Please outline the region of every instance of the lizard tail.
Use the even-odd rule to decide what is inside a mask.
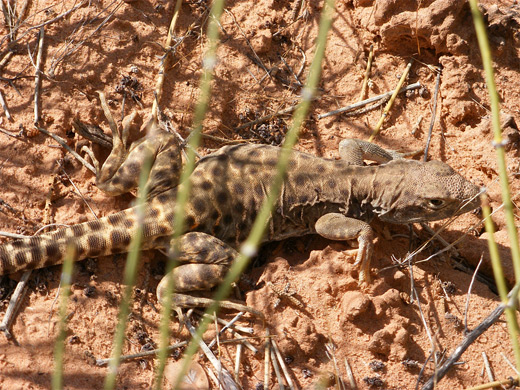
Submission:
[[[132,238],[136,234],[138,227],[138,214],[136,208],[131,208],[100,219],[75,225],[37,236],[20,239],[0,246],[0,275],[8,274],[23,270],[35,269],[63,263],[68,246],[74,246],[76,260],[81,260],[87,258],[127,252]],[[144,210],[143,227],[144,244],[142,249],[147,249],[154,238],[170,234],[171,230],[164,223],[160,224],[150,208]]]

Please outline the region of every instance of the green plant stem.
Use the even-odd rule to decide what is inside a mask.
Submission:
[[[334,7],[334,0],[326,0],[322,11],[314,58],[311,65],[307,82],[302,92],[302,98],[294,114],[292,126],[288,132],[277,164],[277,172],[273,180],[269,193],[262,206],[253,226],[249,236],[242,246],[238,257],[231,267],[225,279],[217,290],[214,296],[215,302],[205,311],[209,313],[216,312],[218,308],[218,302],[228,296],[232,283],[236,280],[246,267],[251,257],[255,255],[262,238],[274,204],[278,196],[284,179],[292,148],[297,141],[299,132],[309,108],[319,81],[321,73],[321,65],[324,55],[327,39],[327,34],[331,26]],[[174,387],[176,389],[185,374],[192,357],[197,350],[199,342],[210,321],[207,316],[201,322],[185,353],[184,364]]]
[[[178,190],[174,215],[174,228],[173,243],[166,268],[167,283],[162,304],[160,331],[160,348],[156,370],[155,389],[160,390],[168,351],[167,347],[169,343],[169,329],[172,301],[172,294],[174,290],[173,281],[171,277],[171,271],[176,263],[175,255],[178,248],[178,239],[184,232],[185,207],[191,191],[191,184],[189,177],[194,169],[196,161],[195,151],[200,143],[203,122],[208,109],[211,93],[211,83],[213,76],[213,72],[217,62],[216,52],[219,41],[219,28],[218,24],[224,7],[224,0],[215,0],[211,8],[207,34],[208,38],[208,47],[203,60],[203,69],[200,86],[200,96],[194,112],[194,124],[189,139],[186,162],[182,172],[180,182],[184,184]]]
[[[520,282],[520,251],[518,237],[514,219],[513,206],[511,201],[504,147],[501,131],[500,120],[500,115],[499,98],[496,87],[493,68],[491,51],[483,18],[478,6],[478,0],[469,0],[472,14],[486,77],[486,83],[489,91],[494,135],[494,145],[496,149],[498,167],[507,227],[512,256],[516,282]],[[515,355],[517,369],[520,369],[520,347],[518,341],[518,336],[519,330],[515,314],[508,309],[506,312],[506,317]],[[499,262],[498,251],[494,254],[490,244],[490,254],[498,257],[493,262]],[[501,300],[507,299],[507,291],[505,297],[500,290]],[[492,237],[493,231],[488,229],[488,235]],[[503,275],[494,275],[498,279],[503,279]]]
[[[108,366],[108,373],[105,379],[104,390],[110,390],[114,389],[116,382],[117,372],[120,362],[121,353],[125,337],[126,326],[130,309],[130,303],[135,282],[140,256],[140,250],[143,237],[143,222],[145,207],[147,196],[147,188],[146,183],[148,179],[152,163],[151,155],[143,156],[145,162],[141,171],[139,179],[139,197],[135,208],[137,215],[137,227],[136,232],[131,242],[125,268],[123,282],[125,286],[120,307],[118,318],[118,322],[114,338],[114,344],[110,362]]]
[[[65,348],[65,344],[67,321],[67,312],[68,300],[70,293],[74,260],[75,254],[74,246],[69,246],[64,260],[62,273],[61,276],[61,289],[59,315],[59,328],[57,338],[54,347],[54,368],[52,378],[52,390],[59,390],[63,388],[63,357]]]

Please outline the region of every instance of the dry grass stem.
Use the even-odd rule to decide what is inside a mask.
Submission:
[[[270,347],[270,340],[269,329],[266,329],[266,334],[265,336],[266,338],[264,350],[264,381],[263,385],[264,389],[269,389],[270,375],[270,352],[271,354]]]
[[[275,352],[276,356],[284,374],[284,376],[288,385],[291,390],[294,390],[295,388],[288,369],[286,365],[279,349],[275,340],[271,339],[272,346]]]
[[[41,116],[40,98],[42,67],[43,54],[44,40],[45,34],[44,27],[41,27],[39,33],[38,51],[36,63],[35,78],[34,106],[34,123],[36,126],[39,124]]]
[[[353,390],[357,390],[357,384],[354,377],[353,372],[347,358],[345,356],[344,360],[347,376],[349,383],[350,389]]]
[[[367,92],[368,83],[372,66],[373,57],[374,53],[374,47],[373,43],[370,47],[369,56],[367,61],[367,65],[365,73],[361,91],[360,95],[359,100],[364,100]]]
[[[158,123],[158,104],[162,95],[162,89],[164,81],[166,71],[169,65],[171,55],[171,49],[175,28],[179,14],[182,1],[180,0],[176,0],[175,7],[169,28],[165,46],[166,52],[161,62],[159,69],[158,76],[154,92],[155,98],[153,101],[152,112],[151,112],[155,122]]]
[[[430,145],[433,128],[435,123],[437,107],[438,95],[440,85],[441,75],[442,74],[440,66],[436,70],[437,74],[434,94],[432,98],[433,102],[432,109],[432,115],[428,132],[427,140],[423,157],[423,161],[427,161],[428,155],[429,145]]]
[[[225,390],[239,390],[239,386],[236,384],[231,375],[224,367],[223,369],[221,362],[217,359],[213,353],[202,339],[199,339],[198,343],[200,348],[213,366],[217,373],[219,373],[219,381]],[[188,330],[194,338],[196,331],[189,319],[185,319],[185,325]]]
[[[278,382],[279,388],[281,390],[285,390],[285,388],[280,370],[274,350],[275,349],[270,349],[270,359]]]
[[[464,333],[467,333],[469,330],[467,324],[468,314],[469,310],[469,306],[471,294],[472,289],[477,275],[481,265],[483,261],[483,253],[480,258],[479,262],[472,276],[472,278],[470,284],[468,288],[464,313]]]
[[[13,119],[10,113],[7,105],[2,92],[0,90],[0,104],[8,120],[12,121]],[[16,137],[11,134],[7,132],[3,132],[8,135],[14,137]]]
[[[392,107],[396,97],[400,92],[403,85],[405,81],[408,76],[410,70],[413,63],[413,59],[411,59],[407,65],[393,93],[392,94],[390,99],[385,108],[379,121],[375,127],[371,135],[367,141],[372,142],[381,129],[384,122],[389,112]]]

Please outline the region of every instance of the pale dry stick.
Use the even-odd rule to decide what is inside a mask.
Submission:
[[[492,383],[487,383],[479,385],[470,388],[464,389],[467,390],[485,390],[495,388],[504,389],[511,389],[515,388],[519,385],[520,381],[519,383],[520,378],[516,377],[518,378],[509,378],[504,380],[491,382]]]
[[[280,365],[284,374],[284,376],[288,385],[291,390],[295,389],[292,379],[291,379],[289,371],[286,366],[284,360],[282,356],[275,340],[271,338],[271,342],[277,358]]]
[[[239,390],[238,386],[233,379],[231,375],[226,369],[222,367],[221,363],[215,356],[202,339],[199,342],[199,346],[220,376],[219,381],[223,384],[224,389],[229,390]],[[189,319],[185,318],[185,325],[188,330],[193,337],[195,338],[196,330],[191,323]]]
[[[518,370],[505,354],[502,352],[501,351],[501,355],[504,360],[508,365],[516,374],[518,376],[520,376],[520,372]]]
[[[0,69],[2,69],[11,58],[14,54],[14,52],[12,51],[8,51],[5,55],[0,61]]]
[[[437,346],[432,335],[425,318],[424,314],[422,310],[421,304],[417,290],[415,287],[414,279],[413,266],[411,262],[412,257],[408,257],[408,262],[410,275],[411,285],[411,294],[410,292],[411,300],[411,304],[415,298],[419,311],[420,317],[429,340],[431,345],[432,354],[434,362],[434,372],[437,372],[438,366]],[[429,359],[428,359],[425,364],[426,365]]]
[[[270,358],[276,375],[280,390],[285,390],[285,388],[277,361],[277,359],[273,348],[271,348],[270,351]]]
[[[12,121],[13,119],[10,113],[4,98],[3,94],[0,89],[0,104],[8,120]],[[9,136],[13,136],[12,135],[6,132]]]
[[[382,94],[376,96],[353,104],[345,107],[322,114],[318,114],[318,119],[322,119],[330,116],[339,114],[363,107],[371,103],[387,98],[391,98],[395,91],[389,91],[389,92]],[[400,89],[397,93],[402,93],[411,90],[420,88],[422,86],[420,82],[416,82]]]
[[[176,23],[179,15],[180,9],[182,2],[181,0],[177,0],[169,28],[165,46],[166,50],[167,50],[161,62],[160,66],[157,80],[154,92],[156,97],[153,102],[152,109],[151,113],[153,118],[156,123],[158,123],[158,119],[157,115],[158,111],[158,103],[162,95],[162,87],[163,87],[166,70],[169,65],[170,53],[170,49],[172,44]]]
[[[349,381],[349,385],[351,390],[357,390],[357,384],[354,377],[353,372],[349,363],[346,357],[345,356],[344,361],[345,365],[348,379]]]
[[[365,73],[361,91],[359,98],[359,100],[363,100],[365,98],[367,91],[368,83],[372,66],[373,57],[374,51],[374,46],[373,43],[370,47],[369,56],[367,61],[367,65]]]
[[[468,319],[469,305],[471,293],[477,274],[480,267],[483,261],[483,255],[482,253],[478,264],[472,276],[472,278],[469,286],[468,289],[466,300],[464,315],[464,333],[467,333],[468,331],[467,321]]]
[[[228,329],[237,321],[244,315],[244,312],[239,312],[234,318],[221,329],[217,332],[215,337],[207,347],[212,348],[218,340],[219,335],[226,331]],[[214,314],[212,319],[216,322],[217,322],[217,318]]]
[[[265,336],[266,338],[264,350],[264,383],[263,385],[264,389],[269,389],[270,375],[270,366],[269,362],[270,356],[270,339],[269,330],[270,329],[266,328],[266,334]]]
[[[423,117],[421,114],[412,128],[411,133],[412,135],[416,135],[415,134],[419,127],[423,119]]]
[[[213,382],[215,386],[218,390],[221,390],[222,388],[221,384],[218,379],[217,377],[209,367],[204,367],[208,376]]]
[[[41,116],[40,98],[42,67],[43,50],[44,42],[44,35],[45,37],[44,27],[42,26],[39,32],[39,36],[38,51],[36,63],[35,80],[34,106],[34,123],[36,126],[40,122]]]
[[[435,89],[433,99],[432,116],[428,132],[427,140],[424,153],[423,160],[425,162],[427,161],[429,146],[430,145],[433,128],[435,123],[437,107],[437,100],[440,84],[441,74],[441,70],[439,66],[437,69],[437,73]]]
[[[77,153],[67,145],[65,141],[60,137],[54,134],[39,126],[35,126],[39,131],[54,139],[56,141],[64,148],[83,164],[85,167],[95,174],[96,174],[96,171],[94,167],[84,159]]]
[[[254,125],[268,121],[278,116],[279,116],[291,113],[298,107],[298,104],[297,104],[280,111],[277,111],[272,114],[267,115],[262,117],[246,123],[239,126],[233,130],[238,131]]]
[[[17,31],[19,27],[22,22],[23,17],[24,18],[26,10],[28,9],[28,6],[30,1],[29,0],[25,0],[24,4],[23,4],[21,9],[19,13],[18,12],[18,17],[15,23],[14,30],[14,37],[16,37]]]
[[[487,354],[483,350],[482,355],[484,365],[488,378],[488,379],[490,382],[494,382],[495,381],[494,377]]]
[[[222,344],[241,343],[253,352],[253,354],[257,354],[259,352],[258,349],[253,346],[253,345],[248,341],[254,339],[256,340],[262,337],[260,336],[255,336],[253,337],[238,337],[233,339],[223,340],[220,341],[221,345]],[[233,335],[234,334],[236,332],[232,331]]]
[[[13,318],[16,313],[26,291],[26,286],[31,274],[32,270],[28,270],[23,273],[21,278],[16,287],[11,297],[8,307],[0,325],[0,332],[4,332],[7,339],[11,339],[13,337],[9,331]]]
[[[123,362],[140,358],[153,356],[157,355],[160,349],[155,349],[153,350],[140,352],[135,354],[122,355],[118,361]],[[167,347],[167,351],[172,351],[180,348],[188,344],[188,341],[183,341]],[[110,362],[112,358],[105,359],[96,359],[95,366],[105,366]]]
[[[243,333],[252,334],[254,333],[254,329],[251,327],[245,327],[235,324],[231,324],[227,321],[217,317],[217,321],[221,324],[225,326],[229,324],[229,327],[233,329]],[[195,309],[194,312],[205,317],[209,317],[212,321],[214,316]]]
[[[346,116],[344,117],[349,117],[361,115],[368,112],[372,111],[387,103],[390,97],[388,96],[374,104],[369,106],[365,106],[364,108],[353,111],[350,111],[344,114]]]
[[[4,16],[5,24],[9,31],[8,36],[10,41],[14,40],[13,39],[13,31],[14,25],[13,21],[12,14],[10,11],[11,8],[9,6],[9,10],[7,9],[5,4],[3,0],[1,2],[1,4],[2,12]],[[7,5],[10,5],[9,1]]]
[[[4,236],[9,238],[20,239],[28,237],[26,235],[18,234],[2,231],[0,231],[0,236]]]
[[[331,339],[329,337],[329,342],[325,344],[326,350],[326,351],[330,359],[332,360],[335,371],[335,375],[334,381],[336,385],[337,386],[335,386],[337,390],[345,390],[343,384],[340,379],[340,375],[339,368],[335,354],[335,350],[336,348]]]
[[[375,127],[371,135],[367,141],[372,142],[377,134],[378,134],[389,112],[392,107],[394,102],[404,83],[408,75],[410,70],[413,63],[413,57],[407,65],[390,99],[385,108],[379,121]]]
[[[293,21],[296,21],[299,15],[299,14],[303,7],[303,3],[307,0],[296,0],[296,3],[291,13],[291,17],[289,18]]]
[[[237,343],[236,354],[235,364],[234,371],[235,381],[239,382],[239,378],[240,366],[242,355],[243,349],[243,345],[244,344],[240,343],[238,345]]]

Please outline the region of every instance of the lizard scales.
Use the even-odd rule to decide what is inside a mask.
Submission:
[[[360,247],[356,263],[363,263],[359,279],[369,279],[368,271],[372,246],[373,234],[368,223],[377,214],[381,220],[396,223],[405,223],[438,220],[473,210],[479,205],[478,194],[480,189],[465,179],[446,164],[437,161],[423,162],[399,159],[373,144],[355,140],[344,140],[340,145],[341,160],[324,159],[300,152],[293,152],[282,188],[270,217],[264,241],[278,240],[315,232],[332,240],[358,239]],[[270,187],[280,149],[272,146],[248,144],[224,147],[201,159],[190,177],[192,187],[191,196],[186,207],[186,232],[183,244],[185,261],[193,264],[180,274],[177,285],[182,287],[184,279],[193,279],[193,272],[201,273],[196,279],[185,282],[186,288],[205,289],[219,283],[236,253],[236,249],[249,233],[255,218]],[[106,217],[37,236],[0,245],[0,274],[7,274],[22,270],[51,266],[62,262],[68,245],[75,247],[78,260],[128,251],[130,242],[137,230],[137,208],[131,208]],[[154,192],[143,208],[143,249],[164,248],[168,246],[172,233],[174,206],[178,187],[171,184]],[[366,155],[385,164],[373,166],[358,165]]]

